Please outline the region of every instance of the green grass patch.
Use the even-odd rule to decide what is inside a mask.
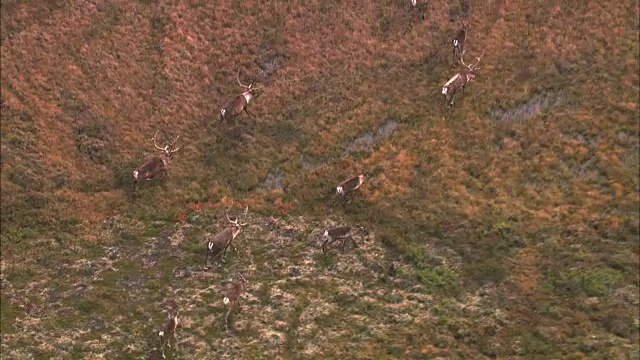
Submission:
[[[597,267],[597,268],[578,270],[560,271],[551,276],[551,281],[556,292],[567,294],[581,294],[589,296],[604,296],[610,294],[617,285],[624,279],[624,275],[619,271],[606,267]]]

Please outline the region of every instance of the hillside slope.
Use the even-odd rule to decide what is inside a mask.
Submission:
[[[3,358],[138,358],[148,352],[173,303],[182,308],[178,350],[168,350],[168,359],[225,358],[412,358],[638,358],[639,248],[638,4],[607,1],[544,6],[521,0],[428,4],[424,19],[401,0],[365,5],[311,0],[303,2],[235,2],[101,1],[2,2],[0,137],[2,242],[1,347]],[[452,68],[449,42],[463,18],[473,21],[468,37],[468,60],[484,52],[477,80],[457,97],[453,108],[443,112],[440,88],[458,69]],[[203,271],[205,236],[226,226],[225,211],[237,212],[249,205],[249,227],[221,266]],[[151,137],[157,129],[164,140],[181,135],[167,177],[144,183],[134,192],[130,172],[155,153]],[[236,82],[236,65],[245,83],[255,78],[264,86],[246,113],[227,125],[218,123],[219,108],[241,91]],[[359,247],[322,255],[320,234],[328,225],[365,225],[370,235],[356,239]],[[223,288],[237,270],[249,277],[248,290],[229,334],[224,331]],[[341,181],[364,171],[369,174],[366,184],[347,202],[331,198],[334,187]],[[394,277],[386,272],[392,262],[399,266]]]

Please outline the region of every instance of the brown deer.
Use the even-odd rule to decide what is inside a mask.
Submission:
[[[223,303],[227,308],[225,316],[225,330],[228,331],[228,318],[233,309],[237,307],[239,300],[241,296],[246,290],[247,280],[241,273],[237,273],[237,278],[233,281],[224,298],[223,299]]]
[[[239,71],[238,69],[237,80],[238,84],[247,90],[238,95],[232,100],[224,107],[220,111],[220,121],[229,121],[236,117],[244,111],[248,113],[248,105],[250,101],[258,96],[255,91],[263,87],[253,87],[255,82],[251,82],[249,85],[245,85],[240,82],[239,75]]]
[[[243,232],[243,226],[247,226],[247,223],[239,223],[239,219],[236,217],[234,221],[230,219],[227,212],[226,216],[231,225],[211,238],[207,243],[206,248],[205,264],[203,268],[208,269],[208,264],[209,258],[218,254],[222,251],[223,252],[220,260],[223,264],[225,262],[224,258],[228,248],[231,245],[236,252],[238,250],[232,244],[233,240],[241,233]],[[248,211],[248,205],[243,213],[246,218]]]
[[[465,47],[466,33],[470,25],[470,21],[466,25],[462,22],[460,22],[462,27],[457,33],[452,42],[453,48],[453,66],[457,65],[461,61],[463,56],[465,52]]]
[[[155,148],[162,151],[161,155],[152,158],[148,160],[141,166],[137,168],[133,171],[133,178],[136,185],[140,179],[150,180],[162,171],[166,176],[168,165],[173,153],[177,152],[181,148],[175,148],[175,144],[181,135],[179,135],[169,144],[167,144],[163,147],[158,146],[156,142],[156,137],[158,132],[157,130],[152,138]]]
[[[464,89],[468,83],[475,80],[476,76],[475,71],[479,69],[477,66],[481,59],[484,54],[484,51],[477,59],[476,63],[472,65],[466,65],[462,57],[461,56],[461,61],[463,65],[467,67],[467,70],[464,70],[458,73],[448,81],[444,84],[441,91],[445,98],[445,107],[448,103],[449,108],[453,105],[454,99],[455,94],[460,91],[464,91]]]
[[[334,242],[338,240],[342,240],[342,251],[344,254],[344,251],[347,238],[352,241],[355,248],[357,245],[352,236],[365,236],[369,233],[362,227],[355,227],[343,226],[325,230],[323,234],[324,241],[322,247],[324,253],[326,253],[326,246],[330,245]]]
[[[174,347],[177,343],[176,332],[178,324],[178,314],[179,310],[176,309],[173,316],[169,320],[164,329],[157,334],[160,336],[161,342],[161,348],[164,355],[164,350],[163,350],[165,346],[171,349],[171,343],[173,339]]]
[[[339,184],[336,188],[336,194],[344,196],[345,195],[358,189],[363,183],[365,179],[365,174],[361,174],[359,175],[344,181]]]
[[[422,20],[425,20],[428,2],[428,0],[410,0],[411,6],[417,10],[418,10]]]

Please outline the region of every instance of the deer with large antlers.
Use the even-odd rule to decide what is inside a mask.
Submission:
[[[150,180],[161,172],[167,174],[168,165],[173,153],[177,152],[180,148],[175,148],[175,144],[181,135],[178,135],[171,143],[167,144],[163,147],[158,146],[156,142],[156,137],[158,132],[157,130],[152,138],[152,140],[156,149],[162,151],[161,155],[152,158],[148,160],[141,166],[137,168],[133,171],[133,177],[135,185],[141,179]]]
[[[228,331],[228,319],[230,314],[237,306],[239,302],[241,295],[246,291],[247,280],[241,273],[237,273],[237,278],[233,281],[224,298],[223,299],[223,303],[227,308],[225,316],[225,330]]]
[[[465,52],[465,47],[466,33],[470,25],[470,22],[467,22],[467,25],[460,21],[461,27],[452,41],[453,51],[453,66],[457,65],[461,61],[463,56]]]
[[[443,86],[441,91],[445,98],[445,107],[447,103],[450,108],[453,104],[455,94],[459,92],[464,90],[465,86],[470,82],[475,80],[476,76],[475,71],[479,70],[478,65],[481,59],[484,54],[484,51],[477,59],[477,63],[470,65],[465,64],[463,59],[461,56],[461,63],[468,68],[458,73],[448,81]]]
[[[233,246],[234,251],[238,251],[232,244],[233,240],[245,229],[242,228],[248,224],[246,223],[239,223],[238,216],[233,220],[230,219],[227,212],[226,216],[231,225],[211,238],[206,245],[206,252],[204,268],[208,270],[209,258],[218,254],[222,251],[220,262],[225,263],[224,259],[229,246]],[[248,211],[248,205],[243,213],[246,218]]]
[[[345,249],[345,245],[347,240],[351,240],[356,248],[358,246],[353,238],[355,236],[365,236],[369,233],[362,227],[357,227],[343,226],[325,230],[323,234],[324,241],[322,245],[323,253],[326,253],[326,247],[336,241],[341,240],[342,244],[342,253]]]
[[[165,346],[170,348],[173,339],[174,347],[177,343],[176,332],[178,324],[178,315],[179,309],[176,309],[173,316],[169,320],[165,326],[164,330],[160,331],[158,334],[160,338],[161,345],[161,349],[164,355],[163,350]]]
[[[246,89],[245,91],[238,95],[232,100],[223,108],[220,111],[220,121],[229,121],[236,117],[244,111],[248,113],[248,104],[252,99],[257,97],[257,92],[255,92],[263,87],[254,87],[255,82],[251,82],[249,85],[241,84],[239,76],[239,71],[238,69],[237,77],[237,81],[240,86]]]

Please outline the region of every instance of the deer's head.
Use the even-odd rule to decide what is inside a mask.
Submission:
[[[230,218],[227,211],[226,215],[227,219],[231,224],[231,226],[235,235],[234,234],[234,238],[238,234],[244,231],[243,227],[247,225],[249,223],[240,223],[238,217],[237,217],[233,220]],[[246,206],[243,216],[247,217],[246,216],[248,212],[248,206]]]
[[[166,143],[164,147],[161,147],[157,144],[156,139],[158,131],[157,129],[152,139],[155,148],[161,151],[162,151],[162,155],[168,158],[171,158],[172,154],[176,152],[180,149],[179,147],[175,147],[175,145],[180,136],[179,134],[171,143],[167,144]]]
[[[246,99],[248,103],[251,99],[256,98],[259,96],[258,90],[262,88],[262,86],[255,87],[255,81],[253,81],[247,85],[244,84],[240,82],[239,75],[239,70],[237,76],[237,81],[240,86],[245,89],[242,94]]]
[[[465,66],[469,69],[465,71],[465,76],[467,77],[467,81],[472,81],[476,79],[476,74],[475,72],[479,69],[478,65],[481,59],[484,54],[484,51],[480,56],[476,58],[477,60],[475,64],[468,65],[464,63],[464,61],[462,57],[461,58],[461,63]]]
[[[459,30],[463,33],[467,33],[466,32],[470,26],[470,21],[466,22],[468,23],[466,24],[465,25],[463,21],[460,21],[461,29]]]

